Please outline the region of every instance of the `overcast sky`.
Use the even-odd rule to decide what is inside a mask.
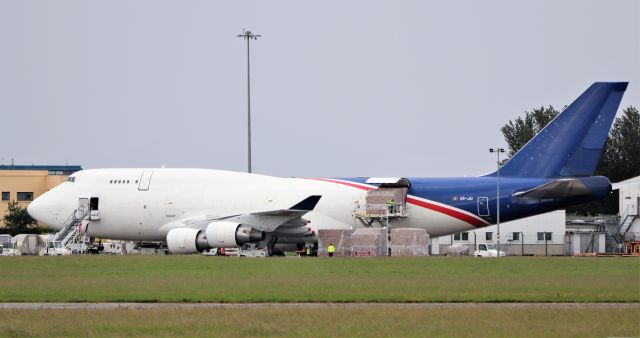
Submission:
[[[563,108],[595,81],[630,81],[621,106],[640,105],[640,1],[632,1],[126,1],[0,1],[0,109],[2,137],[0,156],[7,165],[13,157],[16,164],[81,164],[84,168],[119,167],[196,167],[246,171],[246,43],[235,36],[245,28],[263,36],[251,44],[252,82],[253,166],[255,173],[288,176],[456,176],[484,174],[494,169],[496,159],[486,150],[492,146],[506,146],[499,129],[509,120],[543,104]]]

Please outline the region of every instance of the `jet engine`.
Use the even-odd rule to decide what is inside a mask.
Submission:
[[[183,227],[185,228],[178,228],[170,230],[167,234],[167,245],[170,252],[174,254],[191,254],[203,251],[212,248],[207,244],[206,235],[204,231],[197,229]]]
[[[216,221],[208,224],[205,230],[184,227],[170,230],[167,235],[167,245],[171,253],[178,254],[191,254],[203,251],[212,248],[218,248],[222,247],[227,248],[237,247],[250,242],[257,242],[262,240],[266,237],[262,231],[256,230],[249,226],[233,222],[223,221]]]
[[[239,224],[239,223],[224,221],[217,221],[209,224],[206,229],[206,236],[208,244],[212,247],[236,247],[249,242],[256,242],[264,239],[264,232],[256,230],[249,226]]]

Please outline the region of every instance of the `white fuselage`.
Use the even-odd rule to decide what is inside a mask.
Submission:
[[[304,218],[311,221],[310,226],[314,229],[350,229],[360,225],[354,215],[354,205],[365,199],[367,185],[331,179],[285,178],[226,171],[199,169],[164,169],[98,169],[81,171],[72,175],[69,180],[46,193],[30,204],[29,213],[39,221],[58,229],[78,207],[79,199],[97,198],[100,221],[89,221],[86,231],[89,236],[114,239],[160,241],[165,239],[173,224],[189,218],[205,216],[215,218],[250,213],[287,209],[311,195],[322,195],[314,210],[306,214]],[[472,225],[446,214],[408,203],[407,210],[409,217],[395,220],[391,226],[395,228],[425,228],[430,235],[437,236],[473,229]]]

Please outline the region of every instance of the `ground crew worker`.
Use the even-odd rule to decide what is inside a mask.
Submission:
[[[306,256],[311,256],[311,248],[312,247],[308,246],[306,248],[305,254],[306,252]]]
[[[395,201],[393,198],[391,199],[387,202],[389,211],[390,215],[391,214],[395,213],[393,212],[395,207]]]
[[[334,255],[336,250],[332,243],[330,243],[327,249],[327,250],[329,257],[333,257]]]

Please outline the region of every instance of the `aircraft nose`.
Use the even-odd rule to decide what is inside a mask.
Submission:
[[[27,206],[27,211],[29,215],[40,223],[56,228],[58,224],[57,219],[57,207],[55,202],[54,204],[55,199],[52,199],[48,192],[38,197]]]
[[[27,211],[30,216],[35,219],[39,222],[44,223],[46,214],[44,210],[45,209],[43,206],[42,197],[38,197],[27,206]]]
[[[56,229],[60,228],[61,222],[59,216],[62,210],[66,210],[60,203],[60,196],[53,191],[49,191],[38,197],[27,206],[27,211],[31,217],[41,223]],[[68,213],[72,213],[70,209]]]

